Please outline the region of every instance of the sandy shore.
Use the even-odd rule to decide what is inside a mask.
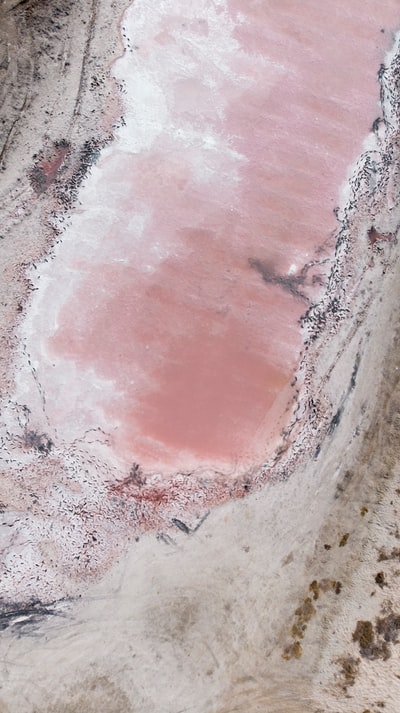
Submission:
[[[280,457],[275,479],[247,497],[216,508],[189,534],[178,527],[134,541],[99,583],[83,587],[77,599],[39,603],[18,612],[4,609],[0,646],[0,713],[71,713],[77,711],[111,713],[255,712],[286,713],[397,713],[399,692],[397,633],[400,627],[398,498],[398,470],[400,393],[399,372],[400,323],[398,313],[400,270],[397,241],[399,217],[396,183],[398,157],[396,116],[391,113],[389,99],[394,89],[386,72],[386,127],[371,144],[378,173],[377,188],[369,195],[356,183],[357,211],[343,200],[337,267],[324,306],[304,324],[309,344],[299,377],[300,389],[314,400],[298,417],[289,437],[297,446]],[[6,79],[8,103],[3,111],[8,124],[3,136],[2,216],[8,233],[2,241],[1,322],[2,395],[12,388],[11,361],[15,330],[29,290],[23,266],[40,258],[54,237],[48,215],[73,199],[81,176],[89,168],[93,150],[106,141],[120,113],[114,87],[107,78],[111,54],[120,52],[117,36],[110,47],[109,27],[123,10],[123,3],[97,2],[78,9],[54,2],[53,19],[63,30],[46,25],[38,3],[32,3],[28,15],[21,13],[17,2],[5,2],[0,10],[1,29],[24,49],[8,60]],[[62,189],[52,179],[64,145],[71,147]],[[93,89],[93,75],[102,85],[104,93]],[[377,235],[379,239],[365,252],[365,242]],[[54,109],[65,95],[62,115]],[[338,314],[335,304],[347,308]],[[42,128],[47,121],[44,145]]]

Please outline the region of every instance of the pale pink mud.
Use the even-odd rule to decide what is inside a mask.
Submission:
[[[184,0],[170,0],[154,7],[137,0],[127,13],[124,25],[129,50],[116,67],[117,76],[126,83],[126,124],[94,170],[81,195],[82,207],[74,216],[51,265],[41,268],[42,279],[30,317],[26,340],[46,402],[46,418],[64,442],[81,437],[85,430],[100,427],[108,434],[111,451],[125,463],[139,462],[147,469],[176,470],[201,466],[240,469],[261,463],[278,444],[281,431],[289,421],[296,393],[292,384],[303,343],[299,319],[322,289],[331,265],[335,222],[333,210],[339,200],[339,189],[379,111],[377,72],[400,16],[397,0],[380,3],[370,0],[251,2],[198,2],[192,10]],[[27,380],[19,385],[19,400],[31,406]]]

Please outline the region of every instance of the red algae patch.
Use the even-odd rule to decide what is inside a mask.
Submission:
[[[302,301],[278,286],[265,284],[259,274],[249,266],[245,255],[237,255],[213,235],[205,232],[185,235],[186,250],[182,239],[179,257],[166,259],[155,271],[144,275],[133,265],[102,267],[94,279],[88,278],[60,314],[63,326],[50,341],[51,352],[94,366],[97,373],[115,382],[117,393],[109,398],[106,407],[113,423],[118,423],[120,412],[124,415],[113,438],[121,452],[149,467],[179,464],[179,452],[192,453],[199,461],[213,458],[218,461],[234,463],[256,456],[261,462],[271,435],[276,438],[283,424],[273,407],[283,392],[285,400],[280,405],[280,411],[284,410],[299,347],[299,336],[293,328],[289,317],[296,319],[304,308]],[[88,292],[97,309],[88,322]]]
[[[49,187],[53,185],[57,178],[59,171],[65,160],[70,150],[70,144],[64,140],[59,142],[55,142],[53,146],[42,156],[35,156],[35,165],[31,171],[30,176],[31,185],[37,196],[47,191]]]
[[[153,9],[139,2],[130,8],[124,22],[131,50],[117,65],[116,73],[126,88],[126,123],[113,147],[107,150],[81,193],[82,208],[74,216],[38,296],[52,307],[38,306],[29,351],[38,361],[40,383],[47,392],[58,393],[57,403],[47,405],[47,417],[65,439],[81,435],[87,428],[103,428],[116,455],[127,463],[139,460],[145,468],[173,471],[183,467],[247,467],[261,462],[276,449],[281,431],[290,419],[295,392],[291,384],[303,343],[298,320],[320,293],[330,268],[334,204],[348,164],[375,117],[376,88],[375,69],[385,43],[372,13],[342,14],[337,3],[330,13],[311,2],[300,11],[291,2],[273,10],[269,3],[199,5],[194,11],[175,1]],[[351,33],[361,24],[358,48],[346,41],[346,52],[337,52],[337,37]],[[389,3],[386,21],[393,22],[394,12]]]

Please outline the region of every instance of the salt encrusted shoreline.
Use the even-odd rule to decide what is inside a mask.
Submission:
[[[30,296],[32,288],[25,268],[44,258],[58,236],[51,217],[69,206],[71,196],[67,190],[82,176],[88,144],[101,146],[111,139],[113,128],[121,118],[121,106],[116,83],[109,73],[112,63],[123,51],[121,39],[117,30],[118,21],[128,4],[127,0],[95,0],[79,5],[71,0],[47,0],[43,2],[21,2],[17,0],[4,0],[0,6],[1,98],[0,151],[2,228],[1,232],[0,329],[0,387],[2,393],[11,393],[13,385],[14,351],[16,344],[16,329],[23,318],[25,305]],[[64,146],[68,150],[65,159],[47,186],[42,162],[54,163]]]
[[[336,428],[346,407],[346,399],[354,388],[361,357],[368,356],[368,346],[362,336],[366,315],[376,308],[376,302],[380,300],[386,273],[395,271],[398,258],[398,237],[400,226],[400,208],[398,191],[399,159],[399,130],[400,126],[398,76],[400,61],[400,34],[396,35],[393,47],[379,71],[382,116],[377,118],[370,134],[364,142],[365,149],[351,169],[346,183],[343,187],[341,205],[335,210],[339,223],[335,252],[326,289],[320,300],[311,306],[302,319],[305,349],[296,377],[299,387],[294,419],[285,432],[281,454],[265,465],[265,471],[275,479],[288,477],[298,458],[308,457],[314,451],[317,457],[325,437]]]
[[[30,605],[33,598],[40,596],[50,602],[52,586],[44,585],[40,592],[30,587],[29,580],[34,578],[34,565],[54,557],[45,551],[52,519],[57,520],[57,499],[43,517],[42,506],[33,494],[50,490],[39,483],[41,474],[47,484],[53,484],[54,474],[64,466],[55,458],[46,463],[51,441],[45,434],[32,434],[27,424],[28,412],[9,401],[14,387],[15,355],[19,348],[18,333],[33,287],[28,276],[27,267],[43,260],[59,237],[60,229],[54,225],[54,216],[59,216],[61,221],[76,199],[77,191],[99,149],[108,143],[121,118],[121,106],[117,83],[111,74],[111,65],[124,50],[119,30],[122,16],[128,4],[125,0],[95,0],[84,5],[63,0],[27,3],[5,0],[0,9],[0,43],[5,56],[1,69],[5,99],[1,108],[2,123],[0,137],[2,228],[1,244],[0,317],[0,385],[2,417],[0,461],[1,468],[0,495],[3,527],[1,600],[9,603],[4,605],[5,622],[9,620],[9,610]],[[35,526],[38,537],[33,551],[30,544]],[[63,587],[53,590],[55,597],[63,597]],[[21,576],[10,583],[24,561]],[[10,406],[15,415],[10,419],[4,415]],[[11,552],[7,544],[9,535],[15,544]],[[82,465],[76,454],[76,470]],[[46,564],[41,574],[46,582]],[[25,521],[21,526],[21,513],[25,513]],[[77,537],[82,543],[82,533]]]

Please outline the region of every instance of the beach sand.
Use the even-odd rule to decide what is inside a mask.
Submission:
[[[6,713],[71,713],[77,711],[111,713],[247,712],[288,713],[397,713],[399,692],[397,634],[400,629],[398,515],[400,492],[398,482],[400,383],[398,298],[400,278],[397,238],[400,216],[397,193],[398,119],[395,113],[397,45],[382,77],[386,128],[379,124],[353,174],[353,183],[341,199],[336,259],[322,303],[309,312],[302,331],[306,341],[298,374],[299,407],[285,439],[286,449],[252,473],[251,489],[243,479],[232,488],[233,499],[207,491],[197,510],[179,502],[180,480],[163,511],[145,502],[152,531],[144,533],[133,523],[132,508],[117,522],[112,507],[96,515],[97,498],[104,497],[104,473],[99,465],[98,493],[93,495],[83,476],[79,484],[88,501],[86,514],[79,497],[71,519],[60,519],[53,490],[66,488],[68,474],[81,472],[87,455],[78,443],[61,462],[45,434],[27,431],[24,411],[7,403],[15,388],[13,367],[21,322],[31,290],[25,267],[39,261],[61,236],[48,218],[71,208],[98,149],[107,142],[122,113],[114,81],[108,77],[112,56],[123,51],[116,31],[125,5],[95,2],[83,10],[52,2],[51,25],[48,7],[32,2],[26,14],[15,1],[2,4],[1,30],[11,41],[6,76],[7,102],[3,113],[8,127],[3,136],[2,215],[5,236],[0,243],[3,278],[1,282],[2,399],[7,406],[2,445],[9,461],[1,480],[4,523],[3,555],[8,574],[3,580],[0,652],[0,711]],[[41,566],[29,537],[32,512],[39,523]],[[132,479],[115,494],[118,501],[132,498]],[[105,544],[85,549],[86,539],[97,537],[97,525]],[[24,517],[28,525],[14,538],[8,533]],[[368,157],[373,157],[376,186],[372,188]],[[111,479],[120,473],[111,468],[105,474]],[[103,446],[92,456],[99,464]],[[212,508],[213,498],[228,501]],[[81,561],[73,561],[79,544]],[[50,529],[60,527],[52,540]]]

